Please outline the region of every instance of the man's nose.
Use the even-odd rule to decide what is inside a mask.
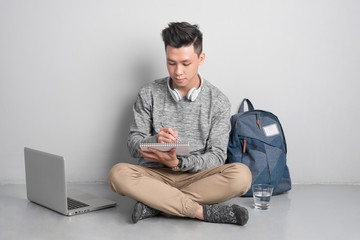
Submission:
[[[176,65],[175,74],[179,76],[182,75],[183,71],[183,67],[180,65]]]

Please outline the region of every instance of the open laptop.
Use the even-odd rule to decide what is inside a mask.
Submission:
[[[65,215],[70,216],[91,211],[112,207],[117,204],[113,201],[97,197],[87,193],[81,192],[72,192],[68,197],[65,174],[65,161],[64,157],[24,147],[25,160],[26,182],[27,196],[29,200],[50,209]]]

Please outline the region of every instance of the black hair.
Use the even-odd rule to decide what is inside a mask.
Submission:
[[[202,39],[203,39],[201,31],[199,29],[198,25],[192,25],[186,22],[173,22],[168,24],[168,27],[162,31],[162,38],[166,47],[169,46],[176,48],[193,45],[194,49],[199,57],[202,52]]]

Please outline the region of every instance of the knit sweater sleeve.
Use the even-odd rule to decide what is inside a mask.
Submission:
[[[153,143],[157,142],[157,133],[153,131],[152,126],[152,109],[153,107],[151,103],[151,92],[145,87],[141,89],[133,106],[134,119],[129,132],[128,139],[127,143],[128,149],[132,157],[137,158],[142,158],[138,151],[140,143]]]

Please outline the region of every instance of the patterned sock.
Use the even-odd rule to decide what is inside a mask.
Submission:
[[[229,223],[241,225],[245,225],[247,223],[248,219],[249,218],[247,209],[238,205],[204,205],[203,208],[204,220],[208,222],[217,223]]]
[[[140,220],[156,216],[160,214],[160,211],[152,208],[140,202],[137,202],[134,207],[133,214],[132,212],[132,217],[133,223],[137,223]]]

